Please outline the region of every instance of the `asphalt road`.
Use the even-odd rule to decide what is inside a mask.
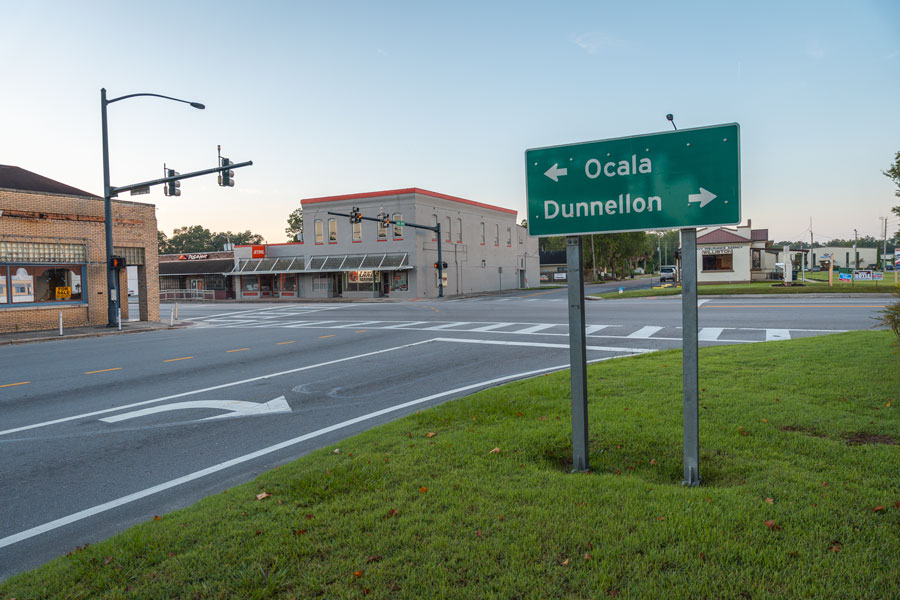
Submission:
[[[99,541],[131,525],[190,504],[203,497],[251,479],[256,474],[388,420],[502,382],[568,366],[567,291],[562,289],[438,301],[379,303],[196,304],[179,306],[179,319],[194,323],[189,328],[0,347],[0,352],[0,580],[85,544]],[[873,327],[887,298],[786,297],[701,299],[699,313],[701,345],[763,342]],[[599,360],[681,346],[681,299],[667,298],[587,302],[588,360]]]

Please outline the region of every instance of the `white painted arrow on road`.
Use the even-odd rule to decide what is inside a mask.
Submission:
[[[194,409],[216,409],[230,411],[225,414],[207,418],[202,420],[212,420],[237,417],[264,415],[291,412],[291,408],[283,395],[268,402],[260,403],[232,400],[220,400],[190,401],[157,406],[120,414],[100,419],[102,422],[112,423],[167,411]]]
[[[558,163],[555,163],[551,168],[547,170],[544,174],[555,182],[558,182],[558,177],[567,175],[567,168],[558,168]]]
[[[699,194],[689,194],[689,203],[693,203],[700,202],[700,208],[704,207],[710,202],[718,196],[703,188],[701,186]]]

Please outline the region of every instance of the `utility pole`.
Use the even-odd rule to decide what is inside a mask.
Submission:
[[[886,252],[886,244],[887,222],[887,217],[878,217],[882,221],[883,235],[883,248],[881,256],[878,262],[881,266],[881,270],[884,271],[884,264]]]
[[[854,264],[853,268],[854,270],[859,268],[858,254],[857,250],[858,238],[858,233],[857,229],[854,229],[854,236],[855,236],[853,248],[854,254]]]

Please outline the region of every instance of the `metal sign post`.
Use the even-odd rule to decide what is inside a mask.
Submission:
[[[699,467],[699,420],[698,397],[698,329],[696,228],[681,229],[682,253],[682,311],[683,359],[683,438],[684,456],[683,460],[684,476],[683,485],[695,486],[700,484]]]
[[[567,236],[566,241],[568,289],[571,388],[573,463],[573,472],[584,472],[589,470],[587,410],[585,311],[584,296],[582,238],[578,236]]]

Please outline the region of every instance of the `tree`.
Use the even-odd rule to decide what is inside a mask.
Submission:
[[[297,235],[303,231],[303,222],[302,207],[299,207],[290,213],[287,219],[288,227],[284,229],[288,237],[288,241],[297,241]]]
[[[193,253],[209,251],[214,248],[212,241],[212,233],[207,229],[199,225],[187,226],[174,229],[172,235],[169,239],[168,249],[170,253]]]
[[[232,233],[231,231],[221,232],[217,232],[212,235],[211,244],[212,248],[216,250],[220,250],[225,248],[227,244],[243,245],[254,244],[263,244],[264,240],[261,235],[252,233],[249,229],[243,232]]]
[[[882,173],[893,181],[897,187],[895,195],[900,198],[900,150],[895,155],[894,164],[886,171]],[[900,204],[891,208],[891,210],[896,216],[900,217]],[[894,239],[900,242],[900,228],[898,231],[894,233]]]
[[[168,237],[162,230],[158,230],[158,254],[165,254],[170,253]]]

